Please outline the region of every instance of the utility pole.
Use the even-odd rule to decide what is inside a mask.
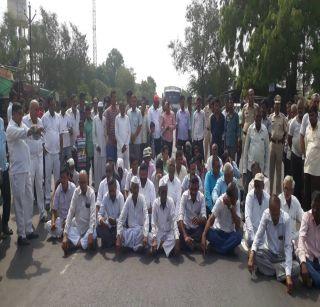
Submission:
[[[32,18],[31,15],[31,5],[29,1],[28,8],[28,17],[25,13],[25,15],[27,19],[28,25],[29,47],[30,68],[30,77],[31,85],[33,85],[33,62],[32,45],[32,23],[36,15],[36,12]]]
[[[93,39],[93,63],[96,68],[97,66],[97,47],[96,30],[96,0],[92,0],[92,21]]]

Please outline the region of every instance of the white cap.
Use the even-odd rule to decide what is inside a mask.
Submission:
[[[68,165],[70,166],[74,166],[75,164],[74,159],[73,158],[69,158],[67,161]]]
[[[163,177],[162,177],[159,182],[159,188],[162,187],[167,186],[167,180]]]
[[[123,170],[124,166],[124,162],[122,158],[118,158],[117,161],[116,166],[117,170],[118,168],[122,168]]]
[[[137,176],[133,176],[131,180],[131,184],[133,184],[134,183],[139,185],[140,181],[138,177]]]
[[[102,101],[99,101],[98,104],[98,108],[101,107],[102,107],[103,109],[104,105]]]

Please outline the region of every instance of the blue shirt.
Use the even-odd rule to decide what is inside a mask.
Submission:
[[[189,132],[191,123],[190,119],[190,115],[188,110],[184,109],[184,111],[183,112],[180,108],[177,112],[176,117],[176,126],[178,130],[177,139],[185,141],[189,139]]]
[[[8,168],[7,156],[6,141],[6,135],[4,129],[4,122],[2,118],[0,116],[0,167],[1,171],[6,171]]]
[[[212,192],[218,180],[223,174],[221,171],[219,172],[218,176],[215,176],[212,170],[211,170],[207,172],[205,178],[205,184],[204,182],[205,188],[205,196],[206,204],[207,208],[211,211],[213,207],[212,196],[211,198]]]
[[[238,114],[234,112],[232,116],[229,114],[226,115],[225,126],[225,143],[227,147],[236,147],[237,145],[237,140],[239,139],[240,135],[239,118]]]
[[[214,206],[217,200],[222,194],[226,193],[227,187],[227,185],[225,181],[224,176],[221,176],[217,181],[217,182],[212,192],[212,200],[213,206]],[[238,187],[238,200],[240,200],[240,192]],[[237,179],[235,178],[233,178],[233,182],[237,184]]]

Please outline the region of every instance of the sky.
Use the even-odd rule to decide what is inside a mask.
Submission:
[[[184,39],[185,17],[186,7],[192,0],[96,0],[97,38],[97,53],[98,65],[105,61],[110,50],[115,47],[122,53],[126,66],[133,68],[136,74],[136,82],[139,83],[150,75],[154,78],[157,84],[157,93],[162,94],[164,86],[172,85],[186,88],[188,83],[189,75],[178,73],[175,69],[168,45],[171,40]],[[92,60],[92,0],[30,0],[33,12],[43,6],[46,10],[57,13],[59,22],[71,22],[78,26],[81,32],[86,34],[89,47],[88,55]],[[0,7],[1,17],[7,6],[7,0],[0,0]]]

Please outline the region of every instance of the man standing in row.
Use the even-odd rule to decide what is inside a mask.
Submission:
[[[154,136],[153,141],[154,139],[155,152],[155,156],[157,156],[161,151],[161,137],[160,118],[162,113],[162,109],[159,105],[159,100],[160,100],[158,95],[155,95],[153,99],[153,106],[151,106],[148,112],[148,127],[150,128],[151,121],[155,125],[154,132]]]
[[[203,110],[205,115],[205,124],[204,143],[204,161],[208,161],[207,160],[210,154],[211,140],[211,135],[210,118],[212,114],[213,104],[213,99],[212,95],[209,95],[207,98],[207,104],[204,108]]]
[[[185,144],[190,138],[190,129],[191,125],[190,120],[190,116],[189,111],[185,109],[185,98],[182,94],[182,96],[180,96],[180,109],[177,111],[176,116],[176,139],[177,147],[180,147],[185,153]]]
[[[202,105],[202,101],[200,96],[196,100],[196,109],[194,113],[192,128],[193,126],[192,135],[192,143],[193,147],[197,145],[199,147],[202,158],[204,157],[204,152],[203,145],[205,129],[205,114],[203,110],[201,109]]]
[[[276,95],[274,102],[274,113],[270,115],[271,125],[271,135],[270,142],[271,140],[270,151],[270,177],[269,175],[270,181],[270,192],[273,193],[273,188],[274,178],[276,175],[276,193],[278,196],[281,192],[282,174],[282,161],[284,146],[284,142],[286,137],[287,131],[287,120],[284,114],[280,113],[281,99],[280,95]]]

